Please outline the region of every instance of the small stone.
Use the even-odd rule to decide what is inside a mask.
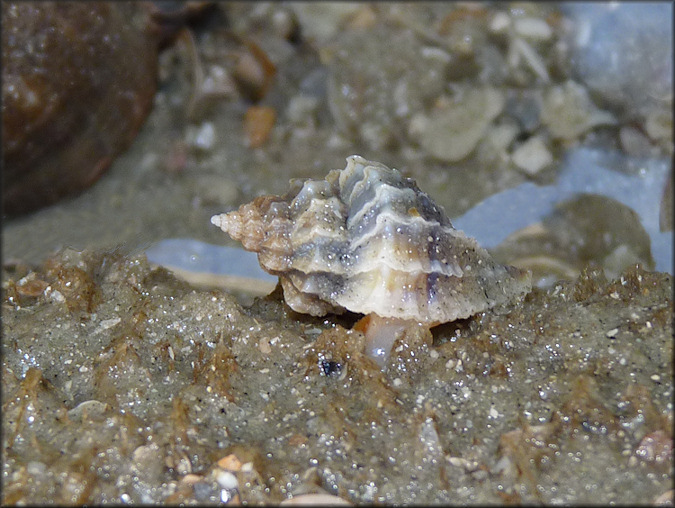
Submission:
[[[500,153],[505,152],[516,138],[520,132],[519,127],[514,123],[504,123],[502,124],[496,125],[490,128],[486,137],[495,149]]]
[[[241,461],[240,461],[235,454],[231,454],[225,457],[224,457],[217,462],[218,466],[223,469],[228,471],[232,471],[236,472],[240,470],[242,465]]]
[[[52,289],[52,288],[53,287],[49,286],[45,289],[44,293],[47,298],[52,300],[58,303],[64,303],[66,300],[64,296],[60,291]]]
[[[319,101],[318,98],[310,96],[299,95],[292,98],[291,99],[286,110],[286,116],[290,122],[299,125],[305,124],[315,115],[319,105]]]
[[[636,457],[644,461],[667,464],[672,462],[673,439],[671,434],[663,430],[656,430],[644,436],[635,452]]]
[[[228,471],[221,471],[216,474],[216,480],[219,485],[224,489],[233,490],[238,488],[238,481],[236,476],[232,472]]]
[[[422,147],[435,157],[443,161],[454,162],[464,159],[473,151],[479,142],[484,136],[489,125],[503,110],[505,103],[504,95],[497,89],[487,87],[480,89],[467,89],[451,103],[432,112],[424,126],[424,132],[420,140]]]
[[[203,122],[200,127],[189,126],[187,134],[189,144],[197,148],[205,151],[209,151],[213,148],[216,138],[216,132],[213,123],[209,122]]]
[[[569,79],[564,85],[551,87],[545,95],[541,113],[541,118],[553,137],[571,140],[576,138],[598,125],[616,124],[615,118],[609,113],[598,109],[591,100],[586,89],[581,85]]]
[[[212,493],[211,485],[203,482],[198,482],[193,485],[194,496],[197,501],[204,501],[208,500]]]
[[[533,136],[522,144],[513,152],[512,157],[513,163],[529,175],[534,175],[551,164],[553,162],[553,158],[546,145],[539,136]]]
[[[37,461],[32,461],[27,464],[26,469],[27,473],[33,476],[41,476],[47,472],[47,467],[44,463]]]
[[[486,480],[488,476],[488,472],[484,470],[480,469],[472,473],[471,475],[474,479],[478,481],[482,481]]]
[[[328,40],[335,36],[340,30],[342,25],[349,17],[354,15],[364,5],[358,2],[293,2],[288,5],[298,18],[304,37],[320,46],[323,42]]]
[[[186,474],[181,480],[182,483],[184,483],[188,485],[193,485],[201,481],[202,480],[202,476],[190,473],[191,474]]]
[[[648,136],[655,141],[672,140],[673,136],[673,128],[672,109],[664,106],[665,107],[656,109],[647,115],[645,123],[645,129]]]
[[[508,28],[511,24],[511,18],[504,12],[499,11],[492,18],[489,25],[489,29],[494,33],[504,33]]]
[[[619,135],[622,147],[627,154],[638,157],[647,156],[651,155],[652,147],[647,137],[634,127],[629,126],[625,126],[621,128]]]
[[[537,40],[547,40],[551,38],[552,34],[552,29],[545,20],[529,17],[525,17],[523,18],[519,18],[514,21],[514,29],[517,34],[526,38]]]
[[[265,96],[273,81],[276,71],[276,67],[263,50],[251,41],[248,45],[248,51],[244,51],[240,54],[234,67],[232,77],[239,86],[240,92],[248,99],[255,102],[259,101]]]
[[[269,355],[272,352],[271,348],[268,338],[264,338],[259,341],[258,346],[260,350],[263,354]]]
[[[247,145],[252,148],[256,148],[261,146],[266,142],[270,135],[274,126],[276,119],[276,111],[273,107],[265,106],[250,106],[245,114],[243,127],[246,139]]]
[[[131,467],[135,474],[143,481],[150,483],[157,481],[162,474],[163,466],[159,446],[152,442],[151,444],[139,446],[134,451],[132,455],[132,462]]]

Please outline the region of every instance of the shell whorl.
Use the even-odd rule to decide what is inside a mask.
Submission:
[[[210,220],[249,250],[257,252],[261,266],[267,271],[280,277],[286,301],[295,311],[316,315],[347,310],[432,323],[453,321],[521,297],[531,289],[529,273],[500,265],[474,240],[454,228],[442,209],[410,179],[382,164],[354,155],[347,158],[346,169],[330,171],[324,180],[308,180],[301,185],[297,181],[285,196],[262,196],[232,212],[215,216]]]

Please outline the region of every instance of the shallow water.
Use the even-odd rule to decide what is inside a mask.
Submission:
[[[673,232],[660,232],[659,219],[661,199],[672,161],[664,159],[641,159],[628,157],[620,153],[580,147],[567,152],[555,185],[541,186],[528,182],[489,197],[460,217],[453,219],[453,224],[475,238],[486,248],[496,247],[508,236],[518,230],[542,219],[552,212],[556,204],[568,199],[579,193],[591,193],[610,197],[629,207],[639,215],[642,225],[651,238],[651,248],[657,270],[673,273]]]
[[[656,270],[673,274],[673,231],[662,232],[659,227],[660,197],[663,191],[671,164],[670,160],[629,157],[621,153],[589,148],[581,147],[568,151],[555,184],[543,186],[528,182],[490,196],[459,217],[452,219],[453,225],[476,239],[485,248],[494,248],[513,233],[550,215],[556,205],[581,193],[597,194],[617,200],[636,212],[651,241],[651,251]],[[268,281],[276,280],[258,266],[255,254],[236,248],[209,244],[192,239],[169,239],[157,243],[145,252],[151,262],[170,268],[191,272],[247,277]]]

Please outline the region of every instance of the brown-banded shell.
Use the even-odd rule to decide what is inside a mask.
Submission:
[[[213,216],[211,222],[242,243],[245,249],[257,252],[261,266],[268,272],[279,276],[287,304],[295,311],[316,316],[347,311],[412,320],[432,325],[467,317],[492,307],[508,303],[530,291],[530,274],[513,267],[500,265],[473,239],[454,228],[442,209],[410,179],[382,164],[354,155],[348,158],[345,170],[331,170],[324,180],[293,181],[291,190],[284,196],[262,196],[230,213]]]
[[[93,184],[105,171],[117,155],[130,144],[151,109],[156,88],[157,74],[158,39],[149,18],[149,2],[2,2],[2,136],[3,166],[2,211],[9,215],[23,214],[54,203],[64,196],[77,194]]]

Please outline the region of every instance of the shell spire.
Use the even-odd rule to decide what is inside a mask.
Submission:
[[[287,303],[295,311],[319,316],[330,312],[339,313],[345,310],[434,324],[456,320],[518,299],[531,290],[530,274],[511,266],[501,266],[474,239],[455,229],[443,210],[410,179],[380,163],[353,155],[348,158],[345,170],[331,170],[324,180],[310,180],[295,185],[285,196],[262,196],[230,213],[213,216],[211,222],[242,243],[245,249],[257,252],[261,266],[270,273],[279,276]]]

